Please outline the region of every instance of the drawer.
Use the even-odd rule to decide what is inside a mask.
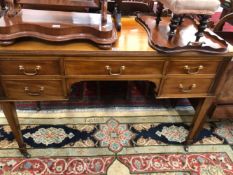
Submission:
[[[3,84],[7,98],[12,99],[21,100],[26,99],[24,100],[28,100],[47,99],[45,100],[54,99],[60,99],[64,98],[64,94],[62,81],[60,80],[5,80],[4,79]]]
[[[206,96],[208,93],[213,80],[212,78],[167,78],[164,83],[163,87],[162,88],[161,96],[171,96],[171,97],[175,96],[179,97],[180,96],[188,96],[186,97],[195,96]]]
[[[144,61],[130,60],[125,61],[121,60],[117,61],[85,61],[80,61],[68,60],[66,61],[65,62],[65,71],[67,75],[137,75],[162,74],[164,62],[162,61]]]
[[[3,75],[25,75],[29,76],[38,75],[59,75],[60,73],[60,67],[59,60],[48,60],[44,61],[26,60],[1,60],[0,63],[0,74]]]
[[[212,60],[206,61],[193,61],[189,60],[191,61],[170,61],[167,68],[167,74],[192,74],[190,75],[197,74],[215,74],[217,70],[218,66],[220,62],[221,61],[210,61]]]

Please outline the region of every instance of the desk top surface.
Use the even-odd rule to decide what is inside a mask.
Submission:
[[[118,40],[113,46],[110,50],[101,50],[93,43],[85,41],[75,41],[56,43],[42,41],[34,39],[23,39],[18,41],[14,44],[9,46],[0,46],[0,55],[5,54],[22,55],[26,54],[51,55],[82,55],[103,56],[107,55],[116,56],[161,56],[165,55],[168,56],[172,55],[172,56],[176,55],[185,56],[189,55],[190,56],[200,55],[200,53],[196,52],[188,52],[176,54],[165,54],[159,53],[150,47],[148,43],[148,37],[146,32],[140,24],[135,21],[134,17],[123,17],[122,20],[122,28],[121,32],[118,32]],[[228,50],[230,52],[220,55],[229,55],[233,56],[233,46],[229,45]],[[203,53],[202,55],[209,55]]]

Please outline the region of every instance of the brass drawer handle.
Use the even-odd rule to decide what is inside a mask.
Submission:
[[[25,87],[24,89],[25,93],[29,95],[30,96],[38,96],[42,95],[43,91],[44,93],[44,88],[42,85],[39,90],[39,92],[31,92],[29,88],[30,87]]]
[[[191,92],[193,89],[197,87],[196,84],[193,84],[187,88],[184,87],[183,84],[179,84],[179,88],[180,88],[182,92],[187,93]]]
[[[112,76],[117,76],[122,75],[123,71],[127,68],[125,66],[121,66],[120,69],[119,73],[112,73],[112,69],[111,66],[107,65],[106,67],[105,65],[105,69],[109,72],[107,73]]]
[[[41,66],[37,65],[34,69],[33,68],[31,72],[26,72],[26,71],[23,65],[19,65],[19,67],[18,65],[19,71],[23,72],[24,75],[30,76],[37,75],[38,74],[40,69],[41,69]]]
[[[198,74],[200,70],[204,69],[204,66],[202,65],[197,66],[199,67],[190,67],[187,65],[185,65],[184,68],[185,69],[187,74]]]

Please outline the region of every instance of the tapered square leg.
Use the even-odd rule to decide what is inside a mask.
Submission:
[[[186,145],[192,144],[193,143],[195,139],[198,135],[203,127],[205,120],[207,112],[210,108],[214,99],[214,97],[205,97],[207,98],[200,99],[200,100],[196,109],[196,113],[193,120],[191,128],[189,132],[189,134],[186,140]]]
[[[162,12],[164,8],[163,4],[162,3],[158,1],[157,3],[156,16],[156,25],[160,25],[159,24],[161,20]]]
[[[30,156],[27,151],[26,146],[26,145],[23,140],[22,134],[21,132],[19,123],[16,111],[15,104],[12,102],[2,102],[1,105],[3,112],[6,118],[14,136],[16,140],[19,147],[19,151],[26,157],[30,157]]]

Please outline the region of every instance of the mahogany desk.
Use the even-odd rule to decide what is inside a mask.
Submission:
[[[27,157],[27,151],[22,137],[14,103],[16,101],[33,101],[68,100],[71,84],[82,81],[86,81],[133,80],[144,80],[153,82],[156,85],[154,90],[156,98],[191,98],[198,102],[196,108],[196,113],[187,140],[187,144],[191,143],[201,129],[205,119],[205,115],[215,97],[215,90],[222,72],[233,54],[229,53],[214,55],[188,52],[180,54],[161,54],[150,48],[147,41],[147,34],[139,24],[135,22],[134,18],[122,18],[122,30],[119,34],[119,40],[111,50],[100,50],[95,46],[89,43],[83,42],[74,42],[55,44],[32,40],[20,41],[12,46],[0,47],[0,99],[2,108],[12,130],[19,147],[20,152]]]

